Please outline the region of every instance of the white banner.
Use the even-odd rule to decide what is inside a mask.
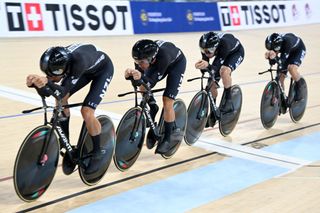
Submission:
[[[89,1],[79,0],[69,0],[65,1],[59,0],[49,0],[45,1],[41,0],[0,0],[0,37],[18,37],[51,36],[81,36],[104,35],[124,35],[133,34],[133,30],[130,6],[129,1],[109,1],[93,0]]]
[[[288,26],[315,23],[320,23],[320,2],[316,0],[304,0],[300,1],[257,1],[235,2],[218,2],[218,8],[220,19],[221,28],[223,31],[232,30],[250,29],[261,28]]]

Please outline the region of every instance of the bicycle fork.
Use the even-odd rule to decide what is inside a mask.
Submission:
[[[150,127],[153,131],[155,136],[156,136],[157,140],[158,140],[162,137],[159,134],[158,127],[156,123],[156,121],[155,123],[151,117],[150,112],[145,106],[143,109],[143,111],[147,118],[150,125]]]
[[[49,145],[51,139],[55,128],[56,128],[57,124],[57,115],[55,115],[54,120],[53,124],[52,122],[52,127],[49,133],[46,137],[38,160],[38,164],[42,166],[44,166],[48,160],[49,158],[47,154],[48,149]],[[45,115],[45,125],[47,125],[48,124],[46,116],[46,113]]]
[[[74,160],[74,150],[71,145],[68,139],[64,133],[62,129],[58,124],[56,127],[57,132],[59,136],[59,138],[60,144],[64,144],[63,145],[66,150],[66,152],[69,156],[71,160],[72,159],[73,162]]]
[[[139,126],[141,122],[143,116],[142,115],[143,111],[142,113],[140,110],[138,115],[136,110],[135,120],[133,128],[130,135],[129,141],[132,143],[134,143],[135,142],[138,135],[137,136],[138,132]]]
[[[287,110],[288,106],[287,101],[288,99],[280,82],[278,81],[280,80],[277,81],[278,87],[280,90],[280,95],[279,99],[280,97],[279,106],[280,104],[279,110],[280,108],[279,114],[285,114]],[[276,90],[274,90],[274,93],[275,93]],[[276,94],[274,94],[274,95],[275,98]]]
[[[208,95],[210,102],[210,108],[213,109],[212,112],[214,115],[216,120],[219,120],[220,118],[220,110],[217,106],[212,95],[211,91],[208,91]]]

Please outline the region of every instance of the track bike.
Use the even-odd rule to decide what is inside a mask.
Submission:
[[[292,121],[296,123],[303,117],[306,108],[308,96],[307,85],[305,79],[301,76],[301,92],[303,99],[295,102],[296,86],[294,80],[290,77],[290,82],[288,96],[286,94],[280,82],[280,73],[277,69],[273,69],[271,64],[268,70],[258,73],[260,75],[264,74],[269,72],[271,76],[271,80],[267,84],[264,89],[261,99],[260,108],[260,117],[262,124],[265,129],[270,129],[275,123],[279,115],[286,114],[289,108],[289,113]],[[276,76],[274,77],[273,72],[276,72]]]
[[[132,86],[133,84],[134,91],[129,92],[117,95],[121,97],[131,94],[135,94],[135,106],[129,109],[122,118],[118,126],[116,133],[117,135],[115,152],[114,157],[114,162],[117,168],[121,171],[126,171],[135,163],[139,156],[143,146],[147,124],[152,130],[159,144],[162,142],[164,134],[164,126],[163,109],[158,124],[154,121],[150,115],[150,111],[147,104],[153,93],[159,92],[164,90],[164,88],[151,90],[151,89],[143,80],[135,81],[131,78]],[[177,151],[183,138],[185,131],[187,118],[186,113],[187,115],[186,107],[182,99],[177,99],[174,101],[175,121],[175,128],[170,138],[170,147],[169,151],[161,155],[163,158],[168,159],[172,157]],[[141,84],[145,89],[145,91],[139,91],[137,85]],[[142,93],[142,99],[139,105],[138,103],[138,93]],[[153,145],[147,145],[150,150]]]
[[[186,80],[189,82],[196,80],[201,80],[201,88],[199,92],[194,96],[190,103],[188,107],[188,116],[186,132],[184,139],[188,145],[192,145],[198,140],[202,133],[205,127],[208,119],[208,121],[212,127],[213,127],[218,120],[219,124],[219,130],[222,136],[227,136],[232,132],[236,125],[240,115],[242,104],[242,91],[238,85],[233,85],[231,88],[231,98],[233,106],[233,111],[225,113],[220,111],[226,100],[225,93],[223,92],[219,107],[218,107],[210,90],[213,85],[219,87],[218,82],[214,80],[214,76],[210,72],[203,72],[202,76]],[[204,79],[207,79],[207,83],[204,88]],[[205,74],[209,73],[209,77]],[[210,116],[207,115],[211,112]],[[208,110],[210,105],[210,111]]]
[[[58,165],[59,157],[59,153],[63,158],[62,167],[64,174],[69,175],[75,171],[77,165],[81,180],[87,185],[91,186],[97,184],[104,176],[111,162],[115,144],[115,133],[114,126],[110,118],[104,114],[97,117],[101,125],[101,145],[106,151],[105,165],[97,171],[91,174],[86,174],[85,170],[89,165],[92,154],[93,144],[84,122],[82,126],[78,142],[76,146],[72,146],[70,142],[59,123],[64,118],[62,115],[63,109],[82,105],[82,103],[63,105],[58,98],[56,106],[48,106],[45,97],[41,96],[43,106],[28,110],[24,110],[23,113],[30,113],[37,110],[44,110],[44,124],[37,127],[28,134],[21,145],[15,160],[13,176],[15,190],[18,197],[24,201],[29,202],[36,200],[45,193],[52,181]],[[48,110],[53,109],[52,119],[48,122]]]

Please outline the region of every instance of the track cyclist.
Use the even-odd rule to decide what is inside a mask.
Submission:
[[[300,101],[303,97],[300,91],[301,85],[301,81],[300,83],[301,76],[298,69],[302,62],[305,56],[306,52],[306,48],[301,38],[298,37],[292,33],[278,34],[280,33],[273,33],[267,37],[265,41],[265,46],[268,51],[265,54],[265,58],[269,60],[270,65],[278,63],[278,71],[281,72],[280,77],[280,82],[283,89],[284,89],[284,79],[286,78],[288,70],[296,85],[295,90],[296,94],[295,97],[295,101]]]
[[[147,39],[142,39],[135,43],[132,49],[132,55],[135,65],[135,69],[129,68],[125,70],[125,77],[126,79],[132,76],[136,80],[142,79],[145,82],[151,87],[155,86],[157,82],[166,78],[166,88],[162,96],[164,112],[164,122],[165,134],[161,144],[160,142],[156,149],[156,153],[163,154],[170,150],[170,135],[174,132],[180,130],[175,127],[175,113],[173,107],[174,101],[179,91],[186,67],[186,59],[181,50],[172,43],[160,40],[154,41]],[[149,102],[151,116],[154,119],[159,108],[156,103],[156,101],[153,96]],[[150,129],[147,136],[148,147],[153,147],[156,142],[156,138],[151,129]],[[142,85],[139,89],[143,90]]]
[[[75,93],[91,82],[89,91],[83,102],[81,113],[89,133],[93,142],[93,146],[92,156],[88,168],[84,171],[88,174],[91,174],[99,170],[107,156],[104,147],[100,147],[101,124],[94,115],[95,110],[101,101],[105,94],[108,86],[112,79],[114,70],[112,61],[105,52],[99,51],[93,44],[72,44],[66,47],[60,46],[49,47],[42,55],[40,61],[40,67],[46,76],[42,76],[35,74],[31,74],[27,76],[26,83],[28,87],[35,86],[40,94],[50,95],[49,90],[54,92],[58,97],[62,98],[62,104],[68,104],[68,99]],[[68,137],[69,137],[69,130],[70,110],[65,108],[63,113],[65,117],[65,119],[59,123]]]
[[[228,113],[233,111],[233,105],[231,99],[231,91],[232,81],[231,74],[242,62],[244,58],[244,49],[239,40],[231,34],[227,33],[219,33],[210,31],[206,33],[201,36],[199,42],[199,46],[201,51],[202,59],[196,62],[195,67],[196,69],[200,69],[203,72],[208,70],[218,83],[222,77],[224,87],[224,91],[226,95],[226,101],[222,106],[220,110],[223,113]],[[218,94],[217,89],[219,85],[211,85],[211,92],[214,97],[215,101]],[[208,62],[214,57],[212,64]],[[207,128],[209,125],[207,123]],[[209,118],[211,117],[212,113],[211,114]]]

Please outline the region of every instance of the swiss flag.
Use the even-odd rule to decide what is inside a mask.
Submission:
[[[40,4],[34,3],[25,3],[25,7],[26,15],[28,30],[31,31],[43,31],[43,24],[42,15],[41,11]]]
[[[230,10],[232,23],[233,26],[237,26],[241,25],[240,15],[238,6],[230,6]]]

